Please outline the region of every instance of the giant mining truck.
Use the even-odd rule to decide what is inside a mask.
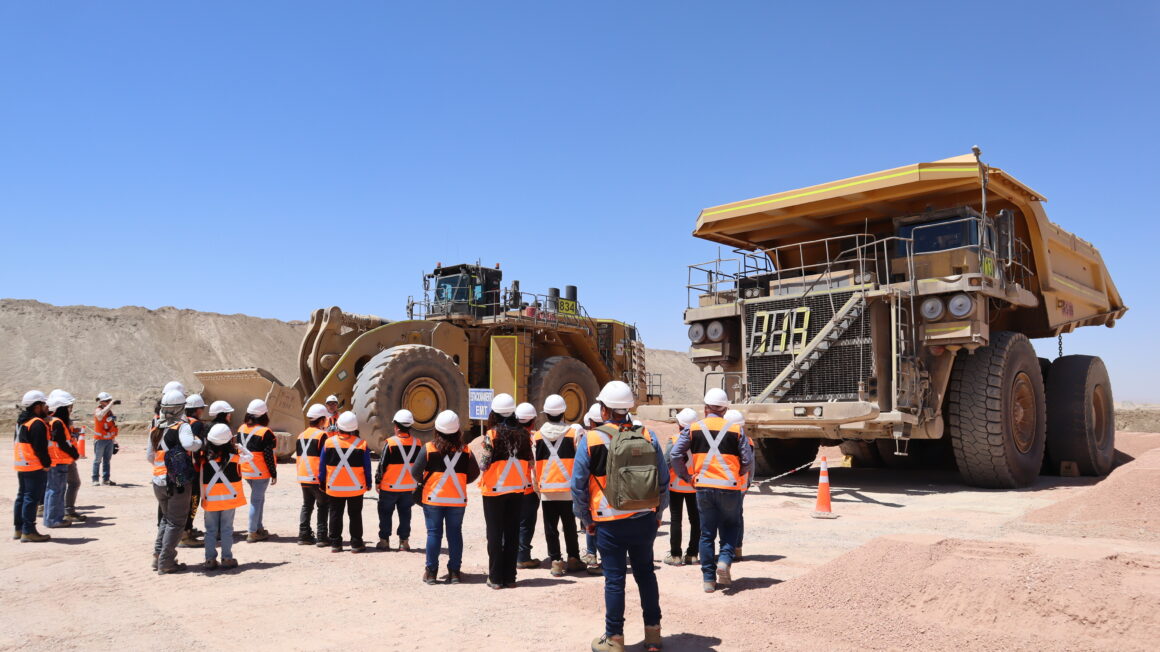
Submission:
[[[1105,364],[1096,356],[1062,354],[1062,335],[1082,326],[1114,326],[1127,309],[1095,247],[1046,219],[1043,196],[1001,169],[984,164],[976,147],[973,154],[911,165],[704,209],[692,235],[735,248],[733,255],[690,267],[685,320],[691,345],[688,356],[702,370],[704,387],[724,387],[742,413],[764,471],[790,469],[814,458],[819,443],[840,444],[857,465],[903,465],[942,449],[970,485],[1000,488],[1028,486],[1042,472],[1099,475],[1110,472],[1114,449],[1113,394]],[[1060,338],[1060,358],[1038,358],[1030,338]],[[683,404],[641,408],[641,417],[670,418]]]
[[[510,393],[518,402],[529,401],[539,408],[548,394],[560,394],[566,403],[565,419],[578,423],[604,383],[621,379],[636,389],[640,402],[659,402],[659,396],[649,396],[649,381],[645,369],[645,349],[636,327],[616,320],[591,318],[577,299],[577,287],[550,288],[545,296],[521,291],[518,280],[503,288],[500,265],[491,268],[477,264],[436,265],[423,276],[423,295],[408,299],[406,320],[391,321],[378,317],[346,313],[335,307],[314,311],[298,352],[299,379],[287,387],[263,368],[250,368],[196,372],[207,400],[226,399],[240,412],[252,397],[265,398],[270,408],[272,429],[278,433],[280,456],[293,453],[293,437],[304,428],[306,407],[335,394],[344,408],[355,411],[360,421],[360,433],[376,451],[392,433],[391,418],[397,409],[407,408],[415,415],[415,432],[425,438],[432,432],[436,415],[447,408],[456,411],[467,425],[470,389]]]

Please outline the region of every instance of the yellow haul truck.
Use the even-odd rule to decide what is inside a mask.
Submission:
[[[1080,326],[1113,326],[1127,310],[1096,248],[1047,220],[1041,195],[1002,170],[982,163],[977,147],[971,155],[912,165],[704,209],[697,220],[694,236],[737,248],[733,257],[690,266],[688,307],[684,314],[691,343],[690,356],[703,372],[704,385],[724,387],[743,414],[765,469],[792,468],[812,458],[819,442],[838,442],[860,464],[895,464],[916,458],[948,439],[963,480],[982,487],[1021,487],[1032,483],[1041,471],[1103,475],[1111,469],[1114,446],[1113,396],[1107,372],[1099,357],[1069,354],[1050,361],[1037,357],[1028,338],[1060,337]],[[642,417],[670,418],[681,406],[641,408]]]
[[[636,389],[642,403],[650,401],[643,346],[636,327],[615,320],[590,318],[578,302],[576,286],[565,286],[564,294],[552,287],[545,296],[521,292],[518,280],[504,289],[501,270],[474,264],[445,266],[423,275],[423,296],[408,300],[408,320],[392,322],[378,317],[345,313],[336,307],[314,311],[299,351],[299,379],[291,386],[283,386],[270,372],[256,368],[195,372],[195,376],[204,384],[206,400],[227,399],[240,413],[253,397],[265,398],[270,408],[271,426],[279,435],[279,455],[286,456],[293,452],[293,438],[305,425],[305,408],[332,395],[359,416],[361,434],[376,451],[391,433],[391,416],[402,407],[415,413],[415,430],[422,436],[432,431],[437,413],[451,408],[467,423],[471,388],[510,393],[518,402],[529,401],[539,408],[547,395],[560,393],[567,405],[565,419],[578,423],[603,383],[621,379]]]

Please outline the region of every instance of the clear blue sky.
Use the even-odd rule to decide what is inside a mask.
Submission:
[[[248,2],[5,2],[0,9],[0,217],[7,237],[7,261],[0,270],[0,295],[63,304],[166,306],[299,320],[325,305],[399,319],[423,272],[437,261],[497,261],[528,290],[576,283],[590,313],[638,322],[649,346],[684,349],[685,265],[714,257],[717,247],[688,235],[701,207],[982,148],[987,158],[1046,195],[1051,218],[1100,247],[1131,310],[1115,331],[1092,328],[1068,338],[1068,350],[1106,356],[1121,400],[1160,400],[1156,274],[1160,251],[1157,225],[1160,3],[882,3],[462,2]]]

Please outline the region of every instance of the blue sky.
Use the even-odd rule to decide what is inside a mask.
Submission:
[[[435,261],[497,261],[528,290],[575,283],[590,314],[638,322],[649,346],[683,349],[686,265],[715,257],[717,246],[689,237],[697,212],[707,206],[983,148],[987,159],[1047,195],[1050,218],[1100,247],[1131,310],[1115,331],[1094,327],[1067,337],[1067,350],[1105,356],[1120,400],[1159,400],[1155,273],[1160,231],[1156,221],[1160,3],[731,3],[613,2],[553,3],[220,2],[174,3],[105,1],[98,3],[4,3],[0,8],[0,221],[9,237],[8,262],[0,271],[0,295],[62,304],[166,306],[301,320],[322,305],[397,319]],[[51,248],[28,247],[32,235],[47,239]]]

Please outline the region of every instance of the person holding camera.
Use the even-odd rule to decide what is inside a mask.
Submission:
[[[97,407],[94,411],[94,454],[92,466],[92,485],[116,485],[110,478],[110,468],[111,458],[117,445],[115,441],[119,431],[116,421],[116,416],[113,412],[113,406],[121,404],[121,400],[116,400],[106,392],[100,392],[96,398]]]

